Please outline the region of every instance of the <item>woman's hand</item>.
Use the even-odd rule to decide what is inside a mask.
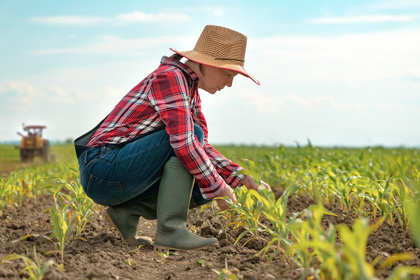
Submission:
[[[246,188],[251,189],[258,190],[258,188],[259,186],[255,183],[254,178],[250,175],[246,175],[244,179],[241,182],[241,184],[245,186]],[[262,181],[261,180],[261,185],[265,187],[267,189],[271,191],[271,187],[266,183]]]
[[[218,196],[221,197],[229,197],[233,204],[236,200],[236,197],[231,187],[227,185],[225,185],[224,191]],[[218,206],[222,211],[228,209],[229,207],[229,205],[226,200],[222,199],[216,199]]]
[[[246,175],[246,176],[241,182],[241,184],[246,186],[249,190],[250,189],[258,190],[259,187],[255,182],[252,176],[250,175]],[[231,187],[227,185],[225,185],[224,191],[218,196],[221,197],[228,197],[231,199],[232,203],[236,202],[236,197]],[[219,207],[222,211],[227,209],[229,208],[229,204],[223,199],[217,199],[216,201]],[[266,183],[262,181],[261,180],[261,185],[270,191],[271,191],[271,187]]]

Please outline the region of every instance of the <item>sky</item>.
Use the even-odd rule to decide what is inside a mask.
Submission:
[[[305,145],[310,141],[313,146],[332,146],[361,147],[375,146],[396,147],[420,147],[420,0],[303,0],[254,1],[250,0],[212,1],[116,1],[80,0],[66,1],[0,0],[0,142],[15,141],[20,139],[16,132],[22,131],[22,125],[40,124],[48,126],[43,135],[53,141],[74,139],[92,128],[107,115],[125,94],[158,66],[162,56],[174,54],[169,48],[180,50],[192,50],[204,26],[208,24],[224,26],[245,34],[248,39],[245,68],[262,83],[260,87],[242,75],[235,77],[232,88],[226,88],[214,95],[200,90],[203,109],[209,128],[209,143],[216,145],[224,144],[251,145]]]

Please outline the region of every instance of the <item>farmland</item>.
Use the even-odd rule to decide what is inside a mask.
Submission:
[[[85,196],[78,181],[77,164],[71,145],[52,146],[52,151],[56,156],[56,162],[48,163],[37,162],[21,165],[18,160],[18,154],[11,146],[1,145],[0,219],[0,278],[13,279],[30,278],[39,279],[184,279],[188,277],[192,279],[420,279],[420,241],[420,216],[418,194],[420,187],[420,149],[348,148],[317,148],[309,144],[303,147],[245,147],[223,146],[217,148],[222,154],[245,167],[247,173],[270,184],[274,190],[248,191],[242,188],[236,188],[238,202],[222,213],[214,204],[189,210],[188,229],[203,236],[216,237],[220,242],[204,250],[159,254],[150,246],[139,247],[118,238],[115,232],[107,227],[101,215],[102,206],[96,205]],[[141,235],[154,236],[156,222],[141,219],[138,230]]]

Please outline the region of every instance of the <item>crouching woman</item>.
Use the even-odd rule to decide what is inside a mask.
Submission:
[[[188,209],[205,204],[217,197],[227,197],[236,201],[232,188],[242,185],[254,189],[258,188],[252,177],[237,173],[243,168],[222,155],[207,142],[208,132],[205,118],[202,112],[198,88],[213,94],[227,86],[232,86],[233,79],[239,73],[259,84],[244,68],[245,51],[247,38],[243,34],[224,27],[209,25],[204,28],[193,50],[189,51],[170,50],[176,52],[170,57],[163,56],[159,67],[127,93],[104,120],[93,129],[75,140],[75,145],[83,189],[94,202],[108,207],[103,214],[110,224],[118,230],[123,239],[135,238],[141,244],[153,243],[150,237],[135,237],[140,217],[152,220],[157,218],[157,229],[154,241],[155,248],[160,251],[201,249],[218,241],[214,238],[204,238],[189,231],[186,227]],[[225,200],[217,200],[218,206],[223,210],[229,208]],[[185,58],[186,62],[181,62],[181,58]]]

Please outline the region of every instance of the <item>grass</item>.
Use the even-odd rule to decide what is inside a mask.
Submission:
[[[20,154],[19,149],[15,149],[15,145],[7,144],[0,144],[0,153],[1,157],[0,164],[0,178],[8,176],[10,172],[14,171],[18,169],[25,168],[35,165],[43,164],[42,158],[35,157],[33,163],[22,163],[20,159]],[[70,159],[75,159],[75,155],[73,146],[68,144],[62,144],[58,145],[51,145],[51,152],[55,157],[55,161],[59,162],[66,161]]]

